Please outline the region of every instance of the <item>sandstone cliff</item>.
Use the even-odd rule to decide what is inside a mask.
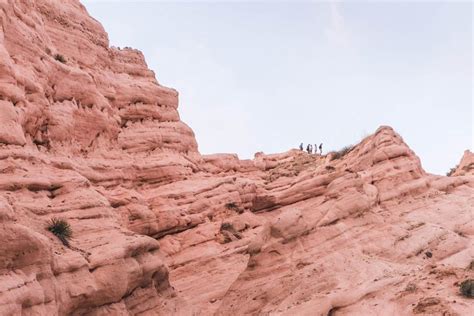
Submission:
[[[459,295],[458,282],[474,276],[469,266],[474,258],[474,176],[468,167],[473,154],[466,154],[455,177],[427,175],[417,157],[391,127],[382,127],[362,141],[343,157],[310,155],[295,150],[275,155],[257,154],[254,160],[239,160],[235,154],[200,155],[192,130],[178,118],[178,92],[160,85],[138,50],[110,48],[106,33],[77,0],[0,0],[0,239],[0,315],[132,314],[179,315],[285,314],[290,315],[398,315],[421,314],[467,315],[472,302]],[[67,219],[74,231],[70,247],[66,247],[45,228],[52,217]]]

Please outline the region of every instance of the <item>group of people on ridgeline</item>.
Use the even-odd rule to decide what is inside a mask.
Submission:
[[[310,154],[312,154],[313,152],[313,146],[312,144],[308,144],[306,148],[306,151]],[[314,143],[314,154],[318,154],[318,145]],[[322,142],[319,146],[319,149],[321,155],[322,153],[322,149],[323,145]],[[302,142],[299,147],[300,150],[303,151],[304,145]]]

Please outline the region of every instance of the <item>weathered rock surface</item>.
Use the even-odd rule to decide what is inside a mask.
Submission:
[[[192,130],[179,120],[177,91],[161,86],[146,65],[142,54],[137,50],[110,48],[106,33],[77,0],[0,0],[0,239],[0,315],[106,315],[207,315],[264,314],[299,315],[406,315],[417,314],[468,315],[473,301],[459,295],[458,283],[474,276],[474,176],[472,172],[472,153],[467,152],[452,178],[425,174],[419,159],[392,128],[383,126],[342,157],[311,155],[295,150],[273,155],[257,154],[253,160],[240,160],[233,154],[200,155]],[[45,228],[53,217],[67,219],[74,233],[68,248]]]
[[[466,150],[463,156],[459,165],[457,166],[452,175],[453,176],[474,175],[474,154],[468,150]]]

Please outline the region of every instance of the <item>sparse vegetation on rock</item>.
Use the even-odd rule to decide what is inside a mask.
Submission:
[[[446,176],[452,176],[457,169],[458,167],[458,165],[456,165],[456,166],[450,169],[446,174]]]
[[[352,145],[348,145],[337,151],[335,151],[331,152],[332,156],[331,160],[341,159],[342,158],[346,155],[353,150],[354,146]]]
[[[220,229],[220,233],[223,237],[221,241],[223,243],[228,243],[242,238],[242,236],[240,232],[236,230],[234,226],[231,223],[225,222],[223,224],[222,222]]]
[[[48,230],[54,234],[64,245],[68,247],[70,246],[69,241],[72,237],[72,230],[69,223],[65,220],[64,219],[52,218],[47,228],[47,230]]]
[[[334,171],[335,169],[336,168],[330,165],[326,165],[328,166],[325,166],[325,169],[329,171]]]
[[[474,298],[474,279],[470,279],[463,281],[460,285],[460,291],[463,296],[470,298]]]
[[[66,60],[64,56],[60,54],[55,54],[54,56],[55,60],[60,62],[64,64],[66,63]]]
[[[228,210],[234,211],[240,214],[243,212],[235,202],[228,202],[230,203],[226,203],[225,206]]]
[[[228,202],[230,203],[226,203],[225,206],[226,208],[230,210],[233,210],[239,207],[237,205],[235,202]]]

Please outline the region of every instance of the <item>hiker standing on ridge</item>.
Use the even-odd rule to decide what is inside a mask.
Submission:
[[[318,154],[317,150],[318,148],[317,144],[314,145],[315,150],[315,154]]]
[[[303,151],[303,143],[301,143],[299,147],[300,150]]]
[[[323,144],[322,142],[319,146],[319,149],[322,156],[322,148]]]

